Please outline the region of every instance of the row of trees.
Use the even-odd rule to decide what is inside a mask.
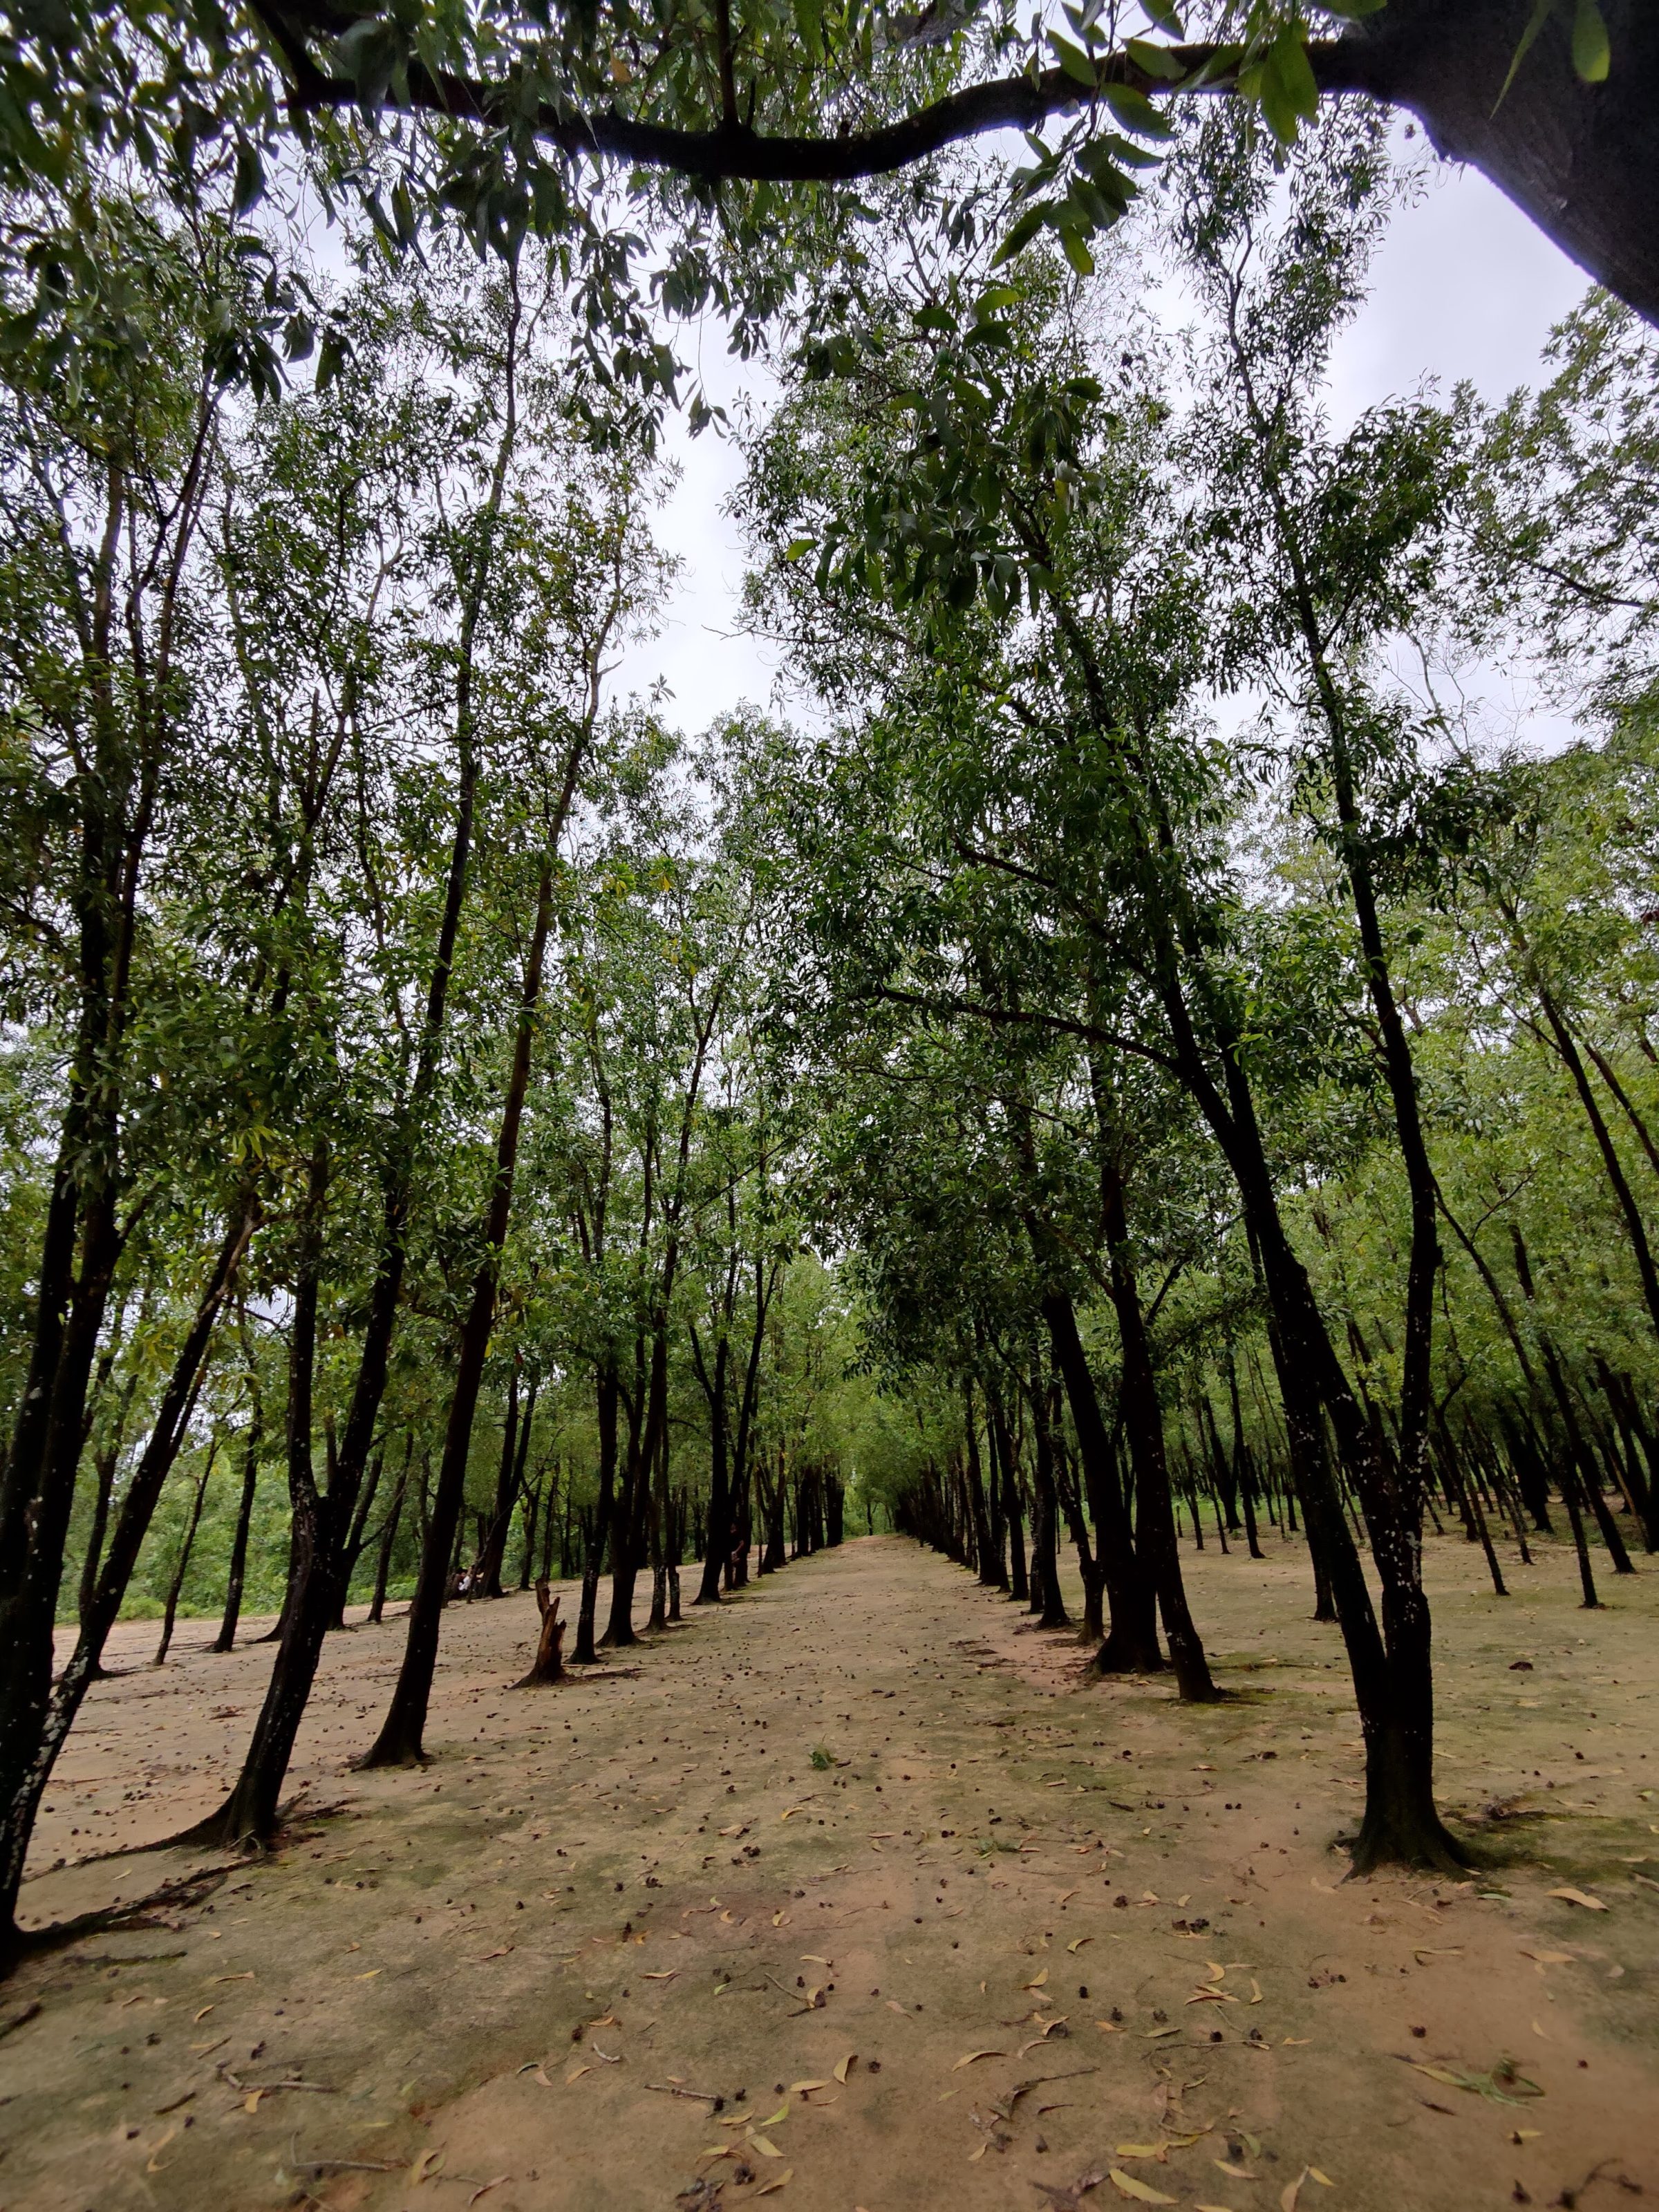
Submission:
[[[1182,1696],[1216,1693],[1180,1552],[1204,1525],[1306,1533],[1318,1606],[1345,1638],[1369,1756],[1358,1864],[1461,1859],[1436,1810],[1424,1516],[1444,1508],[1487,1550],[1565,1517],[1593,1602],[1595,1540],[1620,1572],[1656,1531],[1652,780],[1655,357],[1626,313],[1594,298],[1562,334],[1551,385],[1498,412],[1424,398],[1331,424],[1322,374],[1391,198],[1379,119],[1358,104],[1328,113],[1285,173],[1237,111],[1217,111],[1176,144],[1164,205],[1103,272],[967,222],[940,236],[899,191],[815,243],[834,277],[780,344],[783,405],[749,438],[750,618],[786,655],[792,720],[744,715],[690,745],[610,681],[672,580],[651,529],[664,479],[630,373],[603,374],[570,326],[570,268],[517,238],[495,262],[374,252],[318,296],[331,337],[315,379],[249,389],[272,282],[238,228],[106,191],[86,203],[112,272],[68,364],[53,329],[15,318],[3,368],[3,1291],[0,1364],[13,1412],[0,1510],[0,1901],[8,1942],[35,1809],[136,1577],[173,1617],[204,1528],[228,1647],[253,1571],[281,1574],[271,1679],[242,1770],[205,1833],[266,1839],[325,1638],[349,1597],[411,1587],[403,1665],[370,1763],[419,1759],[445,1602],[561,1571],[580,1577],[573,1658],[634,1639],[641,1577],[665,1625],[690,1558],[701,1600],[881,1511],[1066,1625],[1060,1557],[1074,1551],[1103,1672],[1171,1666]],[[1547,760],[1494,748],[1461,677],[1497,667],[1585,719],[1583,740]],[[1179,343],[1129,307],[1137,252],[1180,260],[1197,319]]]
[[[1339,430],[1322,396],[1330,343],[1357,302],[1392,190],[1377,118],[1359,108],[1323,120],[1285,178],[1236,117],[1218,112],[1176,155],[1159,245],[1179,261],[1198,306],[1182,344],[1056,265],[1019,281],[920,237],[902,209],[834,343],[806,343],[744,495],[765,557],[750,596],[824,717],[776,780],[808,945],[793,999],[801,1060],[842,1086],[828,1126],[878,1338],[890,1358],[941,1367],[990,1418],[908,1518],[1010,1572],[992,1522],[1016,1406],[1033,1440],[1032,1603],[1057,1622],[1056,1547],[1070,1534],[1108,1668],[1156,1664],[1158,1613],[1182,1695],[1214,1694],[1179,1571],[1176,1494],[1267,1486],[1306,1528],[1321,1599],[1345,1637],[1368,1753],[1367,1802],[1354,1860],[1462,1861],[1433,1805],[1431,1626],[1420,1568],[1431,1488],[1486,1535],[1557,1488],[1594,1601],[1587,1524],[1622,1571],[1653,1529],[1653,874],[1654,350],[1622,310],[1593,300],[1560,335],[1553,383],[1489,415],[1468,394],[1388,403]],[[1468,684],[1481,659],[1593,719],[1596,736],[1547,760],[1503,751]]]
[[[632,1639],[635,1580],[650,1567],[659,1617],[694,1534],[712,1597],[752,1514],[775,1565],[788,1504],[799,1543],[839,1533],[839,1463],[821,1460],[817,1405],[845,1365],[833,1285],[779,1286],[797,1246],[796,1134],[757,1030],[755,908],[740,793],[610,681],[623,647],[648,629],[672,573],[650,530],[661,478],[570,361],[559,265],[532,251],[483,274],[469,255],[399,270],[373,253],[331,296],[342,349],[328,377],[252,404],[222,371],[226,335],[260,312],[259,288],[225,233],[110,196],[96,213],[131,286],[91,381],[25,346],[7,358],[0,642],[5,672],[5,1380],[15,1417],[1,1494],[0,1900],[9,1931],[36,1808],[137,1575],[162,1601],[164,1654],[216,1482],[225,1649],[255,1571],[282,1576],[271,1679],[240,1777],[204,1831],[230,1842],[268,1838],[325,1638],[352,1591],[413,1583],[404,1662],[373,1759],[419,1759],[443,1605],[457,1578],[497,1595],[517,1513],[520,1578],[552,1551],[584,1577],[575,1656]],[[684,1472],[687,1425],[718,1439],[709,1492]]]

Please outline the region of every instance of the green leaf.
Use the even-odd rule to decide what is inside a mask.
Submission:
[[[993,266],[1001,266],[1018,254],[1051,216],[1052,204],[1042,204],[1036,207],[1027,209],[1012,225],[993,258]]]
[[[1600,83],[1607,80],[1610,66],[1610,51],[1606,23],[1596,0],[1577,0],[1571,39],[1573,64],[1579,77],[1587,83]]]
[[[1185,37],[1185,32],[1182,19],[1171,0],[1142,0],[1143,12],[1152,22],[1171,37],[1180,40]]]
[[[1146,137],[1166,138],[1171,136],[1171,126],[1145,94],[1127,86],[1109,84],[1102,88],[1105,100],[1123,128]]]
[[[1098,84],[1098,73],[1095,65],[1081,50],[1051,31],[1048,35],[1048,44],[1066,74],[1082,84],[1092,89]]]
[[[1129,59],[1148,76],[1167,82],[1176,82],[1187,74],[1181,62],[1168,49],[1139,39],[1132,38],[1126,42],[1126,52]]]
[[[1096,264],[1085,237],[1077,230],[1068,228],[1060,231],[1060,241],[1066,259],[1075,271],[1082,276],[1094,273]]]
[[[1494,116],[1501,106],[1527,54],[1547,21],[1554,0],[1534,0],[1534,5],[1513,54],[1504,81],[1492,110]]]

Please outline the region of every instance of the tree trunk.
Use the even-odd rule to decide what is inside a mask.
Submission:
[[[449,1547],[461,1518],[474,1416],[495,1312],[496,1273],[508,1224],[523,1113],[531,1071],[534,1024],[552,915],[553,847],[550,841],[541,863],[532,932],[515,1025],[514,1053],[502,1109],[490,1197],[484,1224],[485,1256],[477,1271],[459,1345],[457,1370],[432,1516],[423,1548],[402,1668],[380,1735],[362,1764],[367,1768],[423,1761],[423,1733],[437,1652]]]
[[[242,1482],[228,1566],[224,1608],[220,1628],[213,1647],[216,1653],[228,1653],[234,1648],[244,1586],[252,1510],[256,1495],[263,1431],[263,1401],[257,1377],[251,1374],[251,1409],[245,1447]]]
[[[174,1631],[177,1608],[203,1510],[208,1483],[219,1448],[216,1436],[211,1440],[202,1474],[195,1488],[191,1508],[165,1602],[162,1629],[153,1665],[158,1668],[165,1664]]]

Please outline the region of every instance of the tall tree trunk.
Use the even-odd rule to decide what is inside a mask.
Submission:
[[[1105,1234],[1109,1254],[1111,1292],[1121,1350],[1124,1425],[1135,1474],[1138,1524],[1145,1567],[1156,1590],[1181,1698],[1188,1701],[1212,1701],[1218,1696],[1188,1604],[1181,1568],[1157,1385],[1137,1280],[1132,1263],[1121,1176],[1114,1160],[1106,1159],[1103,1181]]]
[[[158,1668],[165,1664],[173,1635],[177,1609],[199,1523],[209,1480],[219,1449],[216,1435],[210,1443],[203,1469],[194,1491],[191,1507],[165,1601],[162,1629],[153,1665]]]
[[[213,1329],[258,1218],[257,1200],[244,1192],[241,1211],[228,1231],[157,1407],[149,1438],[131,1479],[70,1658],[54,1686],[50,1680],[29,1739],[19,1729],[6,1739],[7,1763],[0,1770],[0,1974],[9,1970],[20,1949],[15,1908],[34,1821],[58,1755],[100,1663],[104,1645],[124,1598],[163,1486],[185,1439]],[[22,1677],[25,1670],[0,1668],[0,1679]]]
[[[391,1564],[406,1494],[413,1447],[413,1428],[406,1431],[404,1454],[393,1497],[386,1516],[379,1541],[375,1579],[366,1624],[379,1626],[382,1621]]]
[[[242,1481],[230,1555],[223,1613],[213,1649],[217,1653],[228,1653],[234,1648],[240,1611],[263,1436],[263,1398],[257,1373],[250,1368],[250,1418],[245,1442]]]
[[[313,1146],[301,1215],[290,1334],[285,1445],[291,1513],[289,1601],[265,1697],[237,1782],[222,1806],[180,1839],[235,1845],[268,1842],[276,1832],[282,1788],[334,1606],[331,1504],[317,1487],[313,1457],[313,1409],[318,1310],[323,1252],[323,1217],[331,1166],[327,1142],[320,1138]]]
[[[475,1276],[471,1299],[461,1334],[456,1376],[432,1516],[423,1548],[402,1668],[380,1734],[362,1763],[365,1768],[423,1760],[423,1733],[437,1652],[450,1543],[461,1518],[474,1416],[495,1312],[497,1271],[508,1224],[523,1114],[532,1065],[534,1029],[552,915],[554,851],[574,785],[580,754],[573,752],[564,793],[541,863],[532,931],[515,1025],[513,1058],[503,1104],[491,1191],[484,1224],[485,1255]]]

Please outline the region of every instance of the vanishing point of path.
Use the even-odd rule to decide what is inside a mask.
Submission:
[[[250,2212],[276,2205],[606,2212],[775,2201],[780,2212],[1044,2212],[1134,2201],[1250,2212],[1448,2212],[1514,2203],[1607,2208],[1659,2192],[1659,1577],[1639,1575],[1585,1631],[1567,1559],[1547,1556],[1506,1605],[1480,1588],[1478,1556],[1450,1539],[1431,1548],[1442,1662],[1443,1797],[1491,1837],[1472,1882],[1394,1877],[1346,1886],[1330,1840],[1353,1814],[1359,1756],[1335,1632],[1311,1624],[1305,1555],[1272,1539],[1268,1561],[1190,1556],[1194,1603],[1233,1701],[1187,1712],[1161,1681],[1104,1685],[1079,1673],[1079,1649],[912,1544],[878,1537],[799,1564],[633,1655],[638,1672],[515,1693],[535,1625],[528,1598],[451,1610],[424,1773],[356,1777],[400,1644],[397,1624],[335,1636],[296,1765],[307,1793],[291,1840],[270,1861],[236,1864],[203,1902],[35,1961],[0,1993],[0,2205],[9,2212]],[[213,1657],[197,1623],[167,1670],[143,1668],[152,1629],[135,1624],[112,1656],[134,1670],[99,1689],[58,1780],[27,1911],[39,1921],[148,1889],[200,1861],[155,1853],[52,1869],[52,1861],[170,1832],[213,1801],[256,1706],[269,1651]]]

